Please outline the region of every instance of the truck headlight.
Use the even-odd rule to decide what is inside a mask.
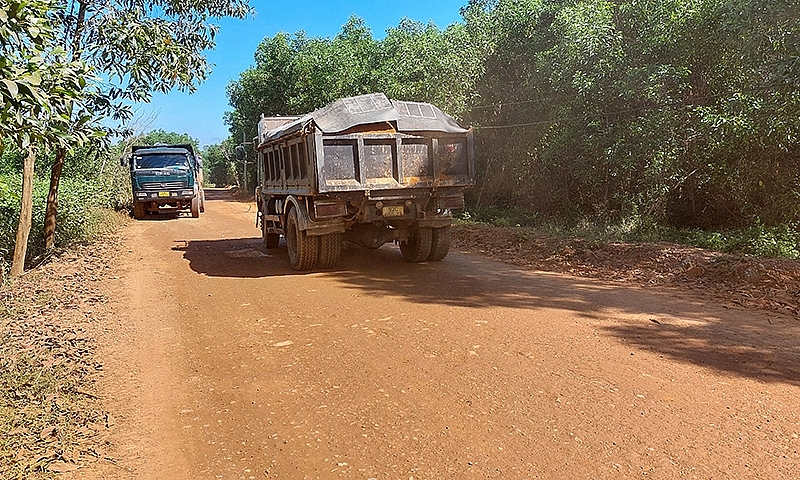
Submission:
[[[147,193],[145,192],[137,192],[136,195],[137,198],[145,198],[147,197]]]
[[[180,193],[183,195],[191,195],[195,192],[192,190],[184,190]]]

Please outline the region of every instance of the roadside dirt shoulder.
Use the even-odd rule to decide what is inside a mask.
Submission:
[[[98,353],[98,339],[112,328],[118,306],[115,302],[120,279],[113,274],[121,241],[118,237],[109,237],[94,245],[75,248],[60,254],[49,262],[0,288],[0,384],[2,401],[0,407],[0,478],[43,478],[54,473],[66,473],[88,468],[96,470],[116,469],[109,437],[114,427],[114,417],[107,411],[98,385],[107,373]]]
[[[472,224],[454,226],[453,247],[459,251],[484,255],[509,264],[565,274],[634,284],[645,287],[673,287],[709,297],[725,307],[735,306],[780,312],[800,317],[800,261],[783,259],[760,259],[721,253],[683,245],[664,243],[600,243],[574,238],[554,238],[537,234],[533,230]]]

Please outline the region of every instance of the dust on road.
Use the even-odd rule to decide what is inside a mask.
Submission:
[[[337,270],[299,274],[290,268],[283,242],[278,250],[262,250],[252,205],[234,201],[223,191],[211,191],[202,218],[158,218],[137,222],[128,229],[119,274],[127,288],[112,293],[121,313],[101,340],[100,351],[106,374],[101,386],[107,409],[114,412],[115,463],[75,472],[75,478],[163,479],[354,478],[362,479],[479,478],[795,478],[800,467],[800,322],[788,316],[722,308],[694,298],[513,267],[478,256],[453,252],[442,262],[408,265],[392,245],[374,251],[348,247]]]

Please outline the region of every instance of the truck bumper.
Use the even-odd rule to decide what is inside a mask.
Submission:
[[[194,191],[190,194],[185,193],[189,190],[177,190],[171,191],[162,190],[158,191],[134,191],[134,201],[141,202],[154,202],[158,204],[164,204],[173,203],[177,201],[190,201],[195,195]]]

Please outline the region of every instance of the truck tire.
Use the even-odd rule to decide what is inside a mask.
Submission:
[[[278,247],[279,243],[280,235],[276,233],[268,233],[267,230],[268,226],[268,222],[262,220],[262,236],[263,244],[265,249],[274,249]]]
[[[146,214],[145,206],[143,203],[134,201],[133,206],[133,215],[135,219],[140,220],[144,218]]]
[[[440,261],[445,258],[449,250],[450,242],[450,226],[437,228],[432,229],[432,245],[430,253],[426,260],[430,261]]]
[[[314,267],[317,259],[319,248],[319,239],[309,236],[299,228],[298,214],[296,208],[292,208],[289,212],[287,219],[285,233],[288,254],[291,266],[296,270],[301,271],[309,270]]]
[[[191,203],[191,214],[192,218],[199,218],[200,214],[199,204],[200,202],[199,195],[196,195],[192,198]]]
[[[432,228],[418,228],[413,230],[407,241],[400,244],[400,249],[403,256],[406,261],[414,263],[421,262],[427,260],[431,252],[432,242]]]
[[[204,197],[204,190],[201,189],[200,192],[200,202],[199,209],[200,213],[204,213],[205,209],[204,202],[205,198]]]
[[[317,262],[317,266],[322,269],[334,268],[338,263],[341,257],[343,242],[343,234],[339,233],[335,233],[319,236],[319,254]]]

